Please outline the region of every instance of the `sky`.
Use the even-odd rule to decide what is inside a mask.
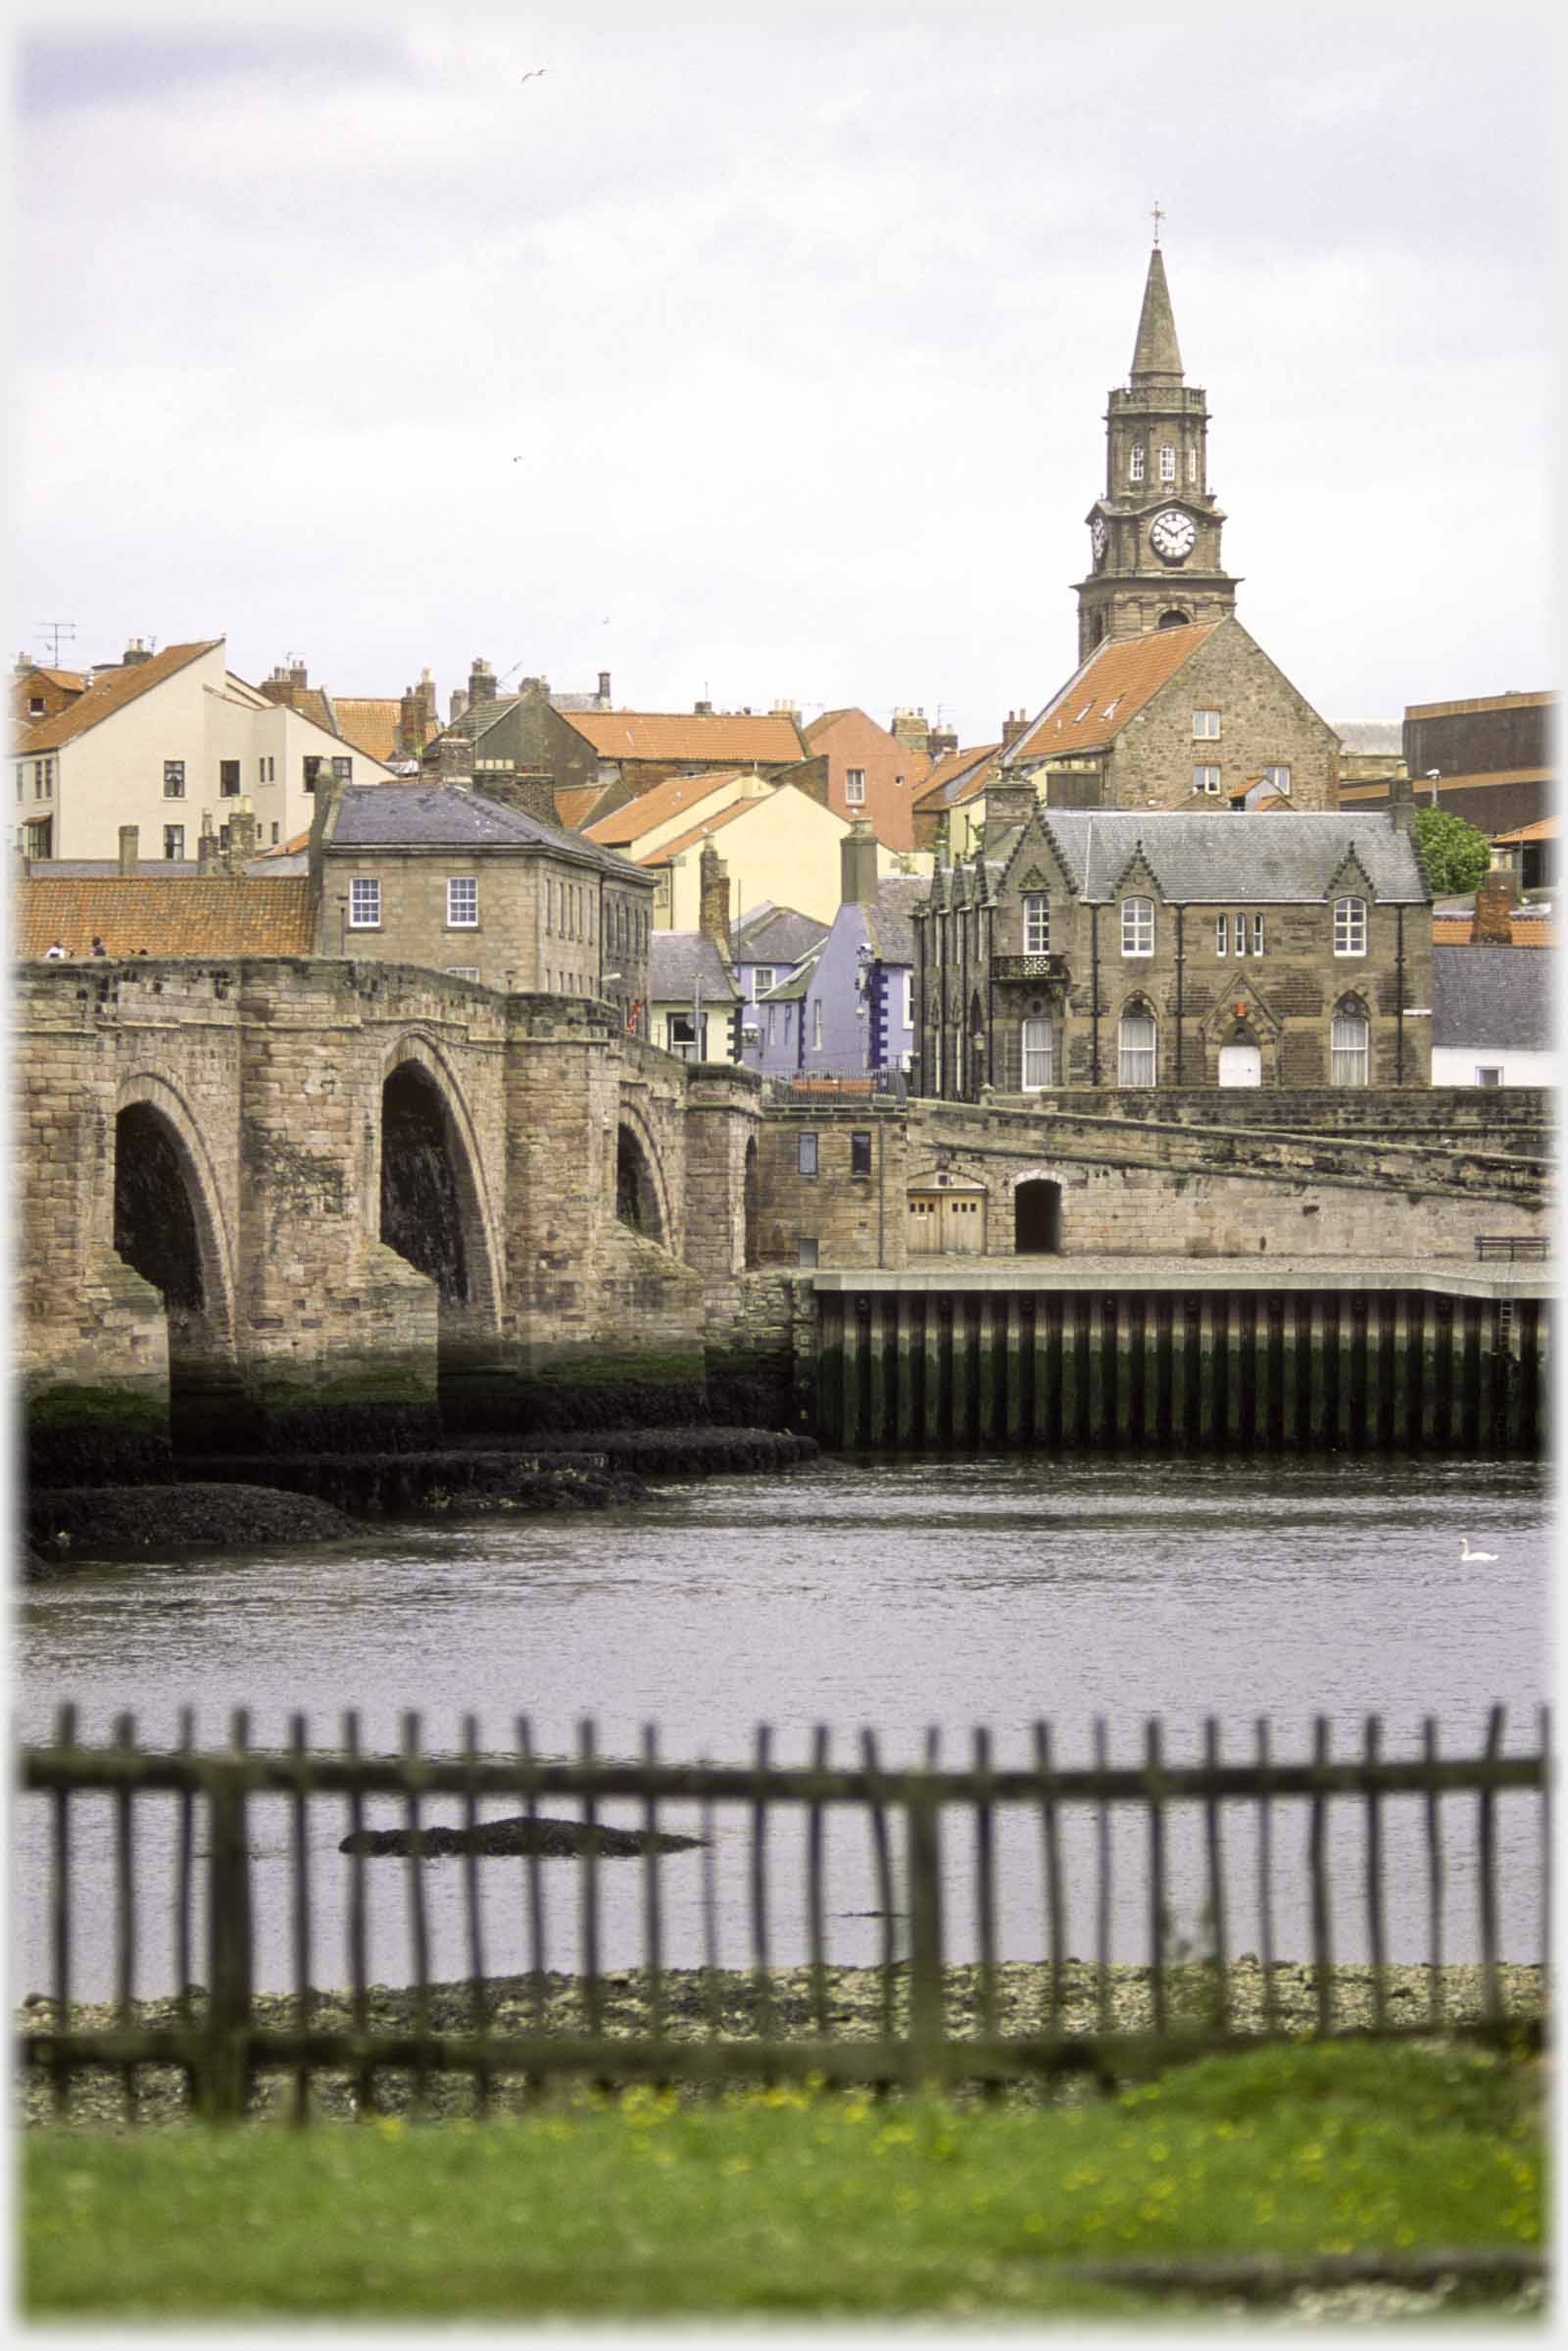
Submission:
[[[1210,467],[1242,621],[1330,721],[1398,719],[1407,703],[1553,686],[1557,631],[1551,53],[1540,9],[1073,9],[799,0],[773,24],[744,8],[566,6],[165,15],[82,17],[68,4],[25,14],[13,53],[13,649],[46,657],[58,619],[62,662],[113,661],[129,642],[227,637],[230,666],[255,683],[290,656],[337,695],[396,695],[428,665],[445,710],[473,659],[581,692],[608,668],[619,708],[746,708],[921,707],[972,744],[996,739],[1007,710],[1041,709],[1076,666],[1075,582],[1089,569],[1087,509],[1102,487],[1104,396],[1129,367],[1156,203],[1186,377],[1208,391]]]

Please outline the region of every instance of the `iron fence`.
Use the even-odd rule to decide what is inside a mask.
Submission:
[[[603,1757],[588,1723],[570,1759],[541,1757],[523,1717],[506,1753],[485,1748],[469,1716],[457,1753],[424,1752],[418,1716],[406,1715],[401,1754],[368,1754],[352,1711],[335,1748],[313,1745],[305,1716],[294,1715],[284,1749],[256,1748],[245,1711],[234,1714],[227,1746],[197,1749],[189,1709],[174,1746],[141,1747],[128,1713],[107,1742],[88,1743],[67,1704],[50,1742],[23,1748],[21,1789],[48,1807],[48,1993],[32,1995],[22,2059],[64,2114],[84,2069],[112,2069],[132,2117],[144,2069],[174,2068],[194,2108],[218,2118],[245,2112],[258,2076],[292,2076],[295,2115],[306,2120],[319,2077],[347,2080],[355,2111],[372,2110],[382,2077],[402,2077],[418,2104],[436,2076],[467,2076],[481,2112],[500,2078],[708,2083],[805,2078],[884,2084],[1019,2082],[1078,2070],[1108,2078],[1172,2056],[1297,2033],[1464,2033],[1540,2040],[1551,1905],[1549,1713],[1541,1708],[1528,1752],[1505,1750],[1503,1707],[1492,1707],[1478,1750],[1449,1757],[1428,1717],[1417,1754],[1389,1755],[1379,1715],[1365,1716],[1356,1752],[1335,1755],[1328,1717],[1317,1716],[1309,1755],[1277,1757],[1268,1719],[1254,1721],[1246,1756],[1227,1756],[1219,1723],[1205,1721],[1196,1762],[1170,1761],[1160,1721],[1146,1722],[1136,1761],[1113,1763],[1103,1722],[1085,1765],[1061,1763],[1049,1723],[1035,1724],[1026,1762],[1004,1766],[982,1728],[963,1768],[940,1768],[934,1733],[917,1768],[887,1768],[868,1730],[852,1767],[834,1763],[828,1730],[816,1728],[806,1764],[779,1763],[766,1726],[748,1764],[662,1762],[652,1727],[635,1758]],[[829,1822],[850,1823],[878,1944],[869,2008],[849,2026],[834,1995],[825,1894]],[[74,1997],[80,1804],[108,1805],[115,1994],[95,2017]],[[173,1812],[163,1847],[177,1990],[154,2022],[136,1996],[137,1918],[146,1901],[137,1827],[154,1799]],[[1540,1972],[1531,1997],[1506,1989],[1499,1930],[1499,1798],[1526,1796],[1528,1903],[1539,1901]],[[281,1808],[291,1992],[257,1999],[254,1808]],[[371,1983],[368,1872],[389,1849],[402,1855],[413,1981],[394,2015]],[[1474,1878],[1478,1998],[1458,2014],[1446,1948],[1446,1799],[1475,1800],[1462,1875]],[[1359,1818],[1361,1861],[1351,1901],[1365,1935],[1361,2007],[1345,2014],[1329,1815],[1348,1806]],[[633,2014],[603,1951],[603,1872],[626,1852],[639,1854],[640,1955]],[[1413,1808],[1399,1867],[1425,1877],[1425,1959],[1395,1967],[1388,1949],[1389,1816],[1396,1804]],[[787,1998],[771,1929],[777,1824],[786,1814],[799,1830],[805,1989]],[[479,1864],[510,1853],[527,1969],[501,1985],[488,1965]],[[702,1966],[683,1979],[670,1964],[665,1925],[667,1854],[685,1847],[698,1855]],[[465,1965],[457,1984],[431,1982],[429,1870],[447,1855],[460,1863]],[[748,1963],[721,1969],[714,1847],[719,1815],[737,1820]],[[339,1992],[320,1989],[320,1805],[342,1806],[335,1914],[345,1931]],[[1131,1969],[1112,1962],[1113,1822],[1124,1853],[1131,1820],[1147,1963]],[[1021,1970],[998,1950],[999,1880],[1028,1853],[1035,1958]],[[1286,1871],[1309,1923],[1310,1966],[1282,1958],[1277,1928],[1286,1820],[1301,1831],[1300,1871]],[[549,1964],[562,1890],[553,1864],[572,1856],[579,1962],[568,2015]],[[1248,1907],[1259,1950],[1235,1957],[1227,1829],[1248,1821]],[[942,1848],[961,1824],[971,1961],[955,1963],[955,1880]],[[1201,1896],[1202,1951],[1172,1949],[1171,1918]],[[1172,1824],[1191,1818],[1189,1882],[1176,1885]],[[391,1798],[402,1808],[397,1829],[368,1830],[366,1801]],[[459,1798],[461,1825],[426,1828],[427,1801]],[[209,1983],[191,1983],[200,1893]],[[1306,2014],[1288,2015],[1282,1985],[1293,1975],[1306,1984]],[[1117,2016],[1116,1984],[1136,1978],[1137,2017]],[[635,1829],[602,1817],[617,1799],[636,1805]],[[481,1805],[520,1798],[522,1813],[498,1822]],[[569,1819],[542,1814],[539,1799],[569,1799]]]

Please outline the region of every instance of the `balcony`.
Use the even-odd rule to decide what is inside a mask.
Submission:
[[[1070,971],[1067,956],[1057,954],[1028,954],[1011,955],[1000,955],[992,957],[992,977],[1000,982],[1053,982],[1070,985]]]

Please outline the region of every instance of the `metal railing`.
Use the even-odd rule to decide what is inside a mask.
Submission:
[[[1474,1241],[1477,1259],[1500,1259],[1510,1261],[1544,1261],[1549,1255],[1548,1238],[1544,1235],[1524,1236],[1476,1236]]]
[[[853,1102],[874,1097],[903,1102],[909,1098],[910,1074],[901,1069],[882,1068],[874,1071],[803,1073],[792,1076],[769,1075],[763,1079],[765,1100],[796,1104],[823,1100]]]
[[[764,1726],[750,1764],[662,1763],[652,1727],[638,1758],[604,1759],[586,1723],[573,1760],[541,1758],[524,1718],[508,1752],[485,1750],[470,1715],[458,1753],[423,1753],[418,1716],[405,1716],[402,1754],[364,1753],[358,1714],[345,1715],[339,1747],[316,1748],[299,1714],[283,1750],[256,1749],[241,1710],[225,1748],[197,1750],[187,1708],[176,1746],[144,1750],[126,1713],[108,1743],[87,1744],[68,1704],[51,1742],[22,1750],[21,1789],[48,1806],[48,1992],[31,1995],[21,2056],[65,2114],[83,2069],[113,2068],[133,2118],[142,2069],[178,2068],[191,2106],[215,2118],[245,2113],[258,2075],[293,2075],[295,2115],[307,2119],[317,2077],[347,2077],[355,2112],[373,2108],[378,2076],[407,2077],[417,2103],[437,2074],[469,2076],[480,2111],[499,2077],[710,2082],[817,2077],[824,2082],[998,2083],[1086,2070],[1111,2080],[1125,2067],[1303,2031],[1540,2036],[1550,1918],[1549,1719],[1543,1707],[1530,1752],[1504,1751],[1504,1709],[1493,1706],[1479,1751],[1449,1758],[1428,1717],[1418,1754],[1386,1755],[1381,1717],[1365,1717],[1356,1753],[1335,1757],[1328,1718],[1317,1716],[1309,1756],[1277,1759],[1267,1719],[1255,1720],[1246,1759],[1227,1759],[1218,1723],[1206,1720],[1197,1762],[1168,1761],[1160,1722],[1145,1723],[1137,1761],[1113,1764],[1102,1721],[1087,1765],[1062,1765],[1043,1721],[1020,1767],[998,1763],[989,1732],[976,1729],[966,1767],[940,1769],[934,1733],[919,1768],[884,1768],[874,1733],[862,1732],[854,1768],[835,1764],[822,1727],[804,1765],[779,1764]],[[847,2019],[828,1958],[828,1821],[847,1815],[860,1845],[853,1883],[879,1923],[865,2009]],[[1540,1997],[1505,1993],[1500,1931],[1498,1799],[1518,1790],[1530,1797],[1528,1905],[1540,1898]],[[84,2019],[74,1996],[82,1802],[108,1809],[110,1832],[91,1840],[113,1916],[114,2000]],[[162,1798],[159,1866],[167,1870],[176,1991],[150,2022],[135,1986],[143,1889],[138,1828]],[[389,1849],[402,1852],[412,1980],[395,2015],[371,1978],[368,1867]],[[805,1967],[786,1998],[772,1926],[778,1821],[787,1813],[799,1835]],[[290,1992],[257,1994],[256,1806],[266,1801],[287,1822],[269,1841],[273,1942],[286,1935]],[[606,1966],[604,1874],[608,1856],[640,1851],[636,1981]],[[478,1862],[499,1850],[521,1858],[504,1895],[527,1968],[503,1987],[489,1970]],[[1414,1806],[1393,1865],[1404,1886],[1424,1878],[1425,1960],[1392,1966],[1387,1925],[1391,1807]],[[1352,1907],[1367,1965],[1338,1968],[1330,1813],[1358,1816],[1361,1856]],[[442,1985],[431,1980],[430,1867],[452,1852],[461,1861],[462,1978]],[[1474,1873],[1478,1995],[1461,2015],[1446,1954],[1446,1899]],[[683,1978],[669,1961],[666,1853],[697,1851],[702,1888],[686,1912],[703,1965]],[[326,1909],[345,1931],[341,1992],[318,1988],[322,1803],[345,1828]],[[1112,1962],[1114,1844],[1137,1837],[1136,1901],[1148,1970]],[[714,1828],[725,1806],[742,1826],[725,1850],[750,1964],[721,1969]],[[1302,1872],[1288,1873],[1287,1892],[1308,1924],[1309,1968],[1280,1955],[1280,1864],[1286,1816],[1303,1827]],[[579,1966],[572,1980],[550,1973],[560,1938],[551,1863],[573,1853]],[[1015,1940],[1018,1890],[1025,1881],[1032,1961],[1000,1957],[999,1891],[1006,1890]],[[972,1961],[953,1961],[957,1830],[963,1831]],[[1171,1919],[1200,1895],[1205,1947],[1198,1958],[1171,1947]],[[1440,1817],[1445,1799],[1475,1798],[1474,1830],[1456,1860]],[[422,1806],[435,1797],[461,1798],[462,1828],[424,1829]],[[1226,1829],[1247,1823],[1246,1900],[1227,1862]],[[367,1832],[366,1799],[398,1798],[401,1828]],[[191,1984],[198,1894],[205,1917],[208,1985]],[[1341,2013],[1345,1977],[1356,1972],[1367,1995],[1359,2019]],[[636,1803],[636,1830],[609,1826],[600,1809],[614,1798]],[[1259,1948],[1234,1959],[1232,1924],[1246,1909]],[[485,1823],[481,1803],[520,1797],[521,1816]],[[575,1801],[569,1822],[538,1811],[549,1797]],[[673,1806],[697,1834],[668,1835]],[[1182,1884],[1175,1827],[1191,1859]]]

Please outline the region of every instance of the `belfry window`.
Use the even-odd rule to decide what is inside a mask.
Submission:
[[[1132,482],[1142,482],[1145,477],[1145,448],[1140,444],[1131,448],[1129,475]]]
[[[1173,483],[1177,477],[1176,450],[1171,445],[1161,446],[1159,454],[1159,477],[1162,483]]]

